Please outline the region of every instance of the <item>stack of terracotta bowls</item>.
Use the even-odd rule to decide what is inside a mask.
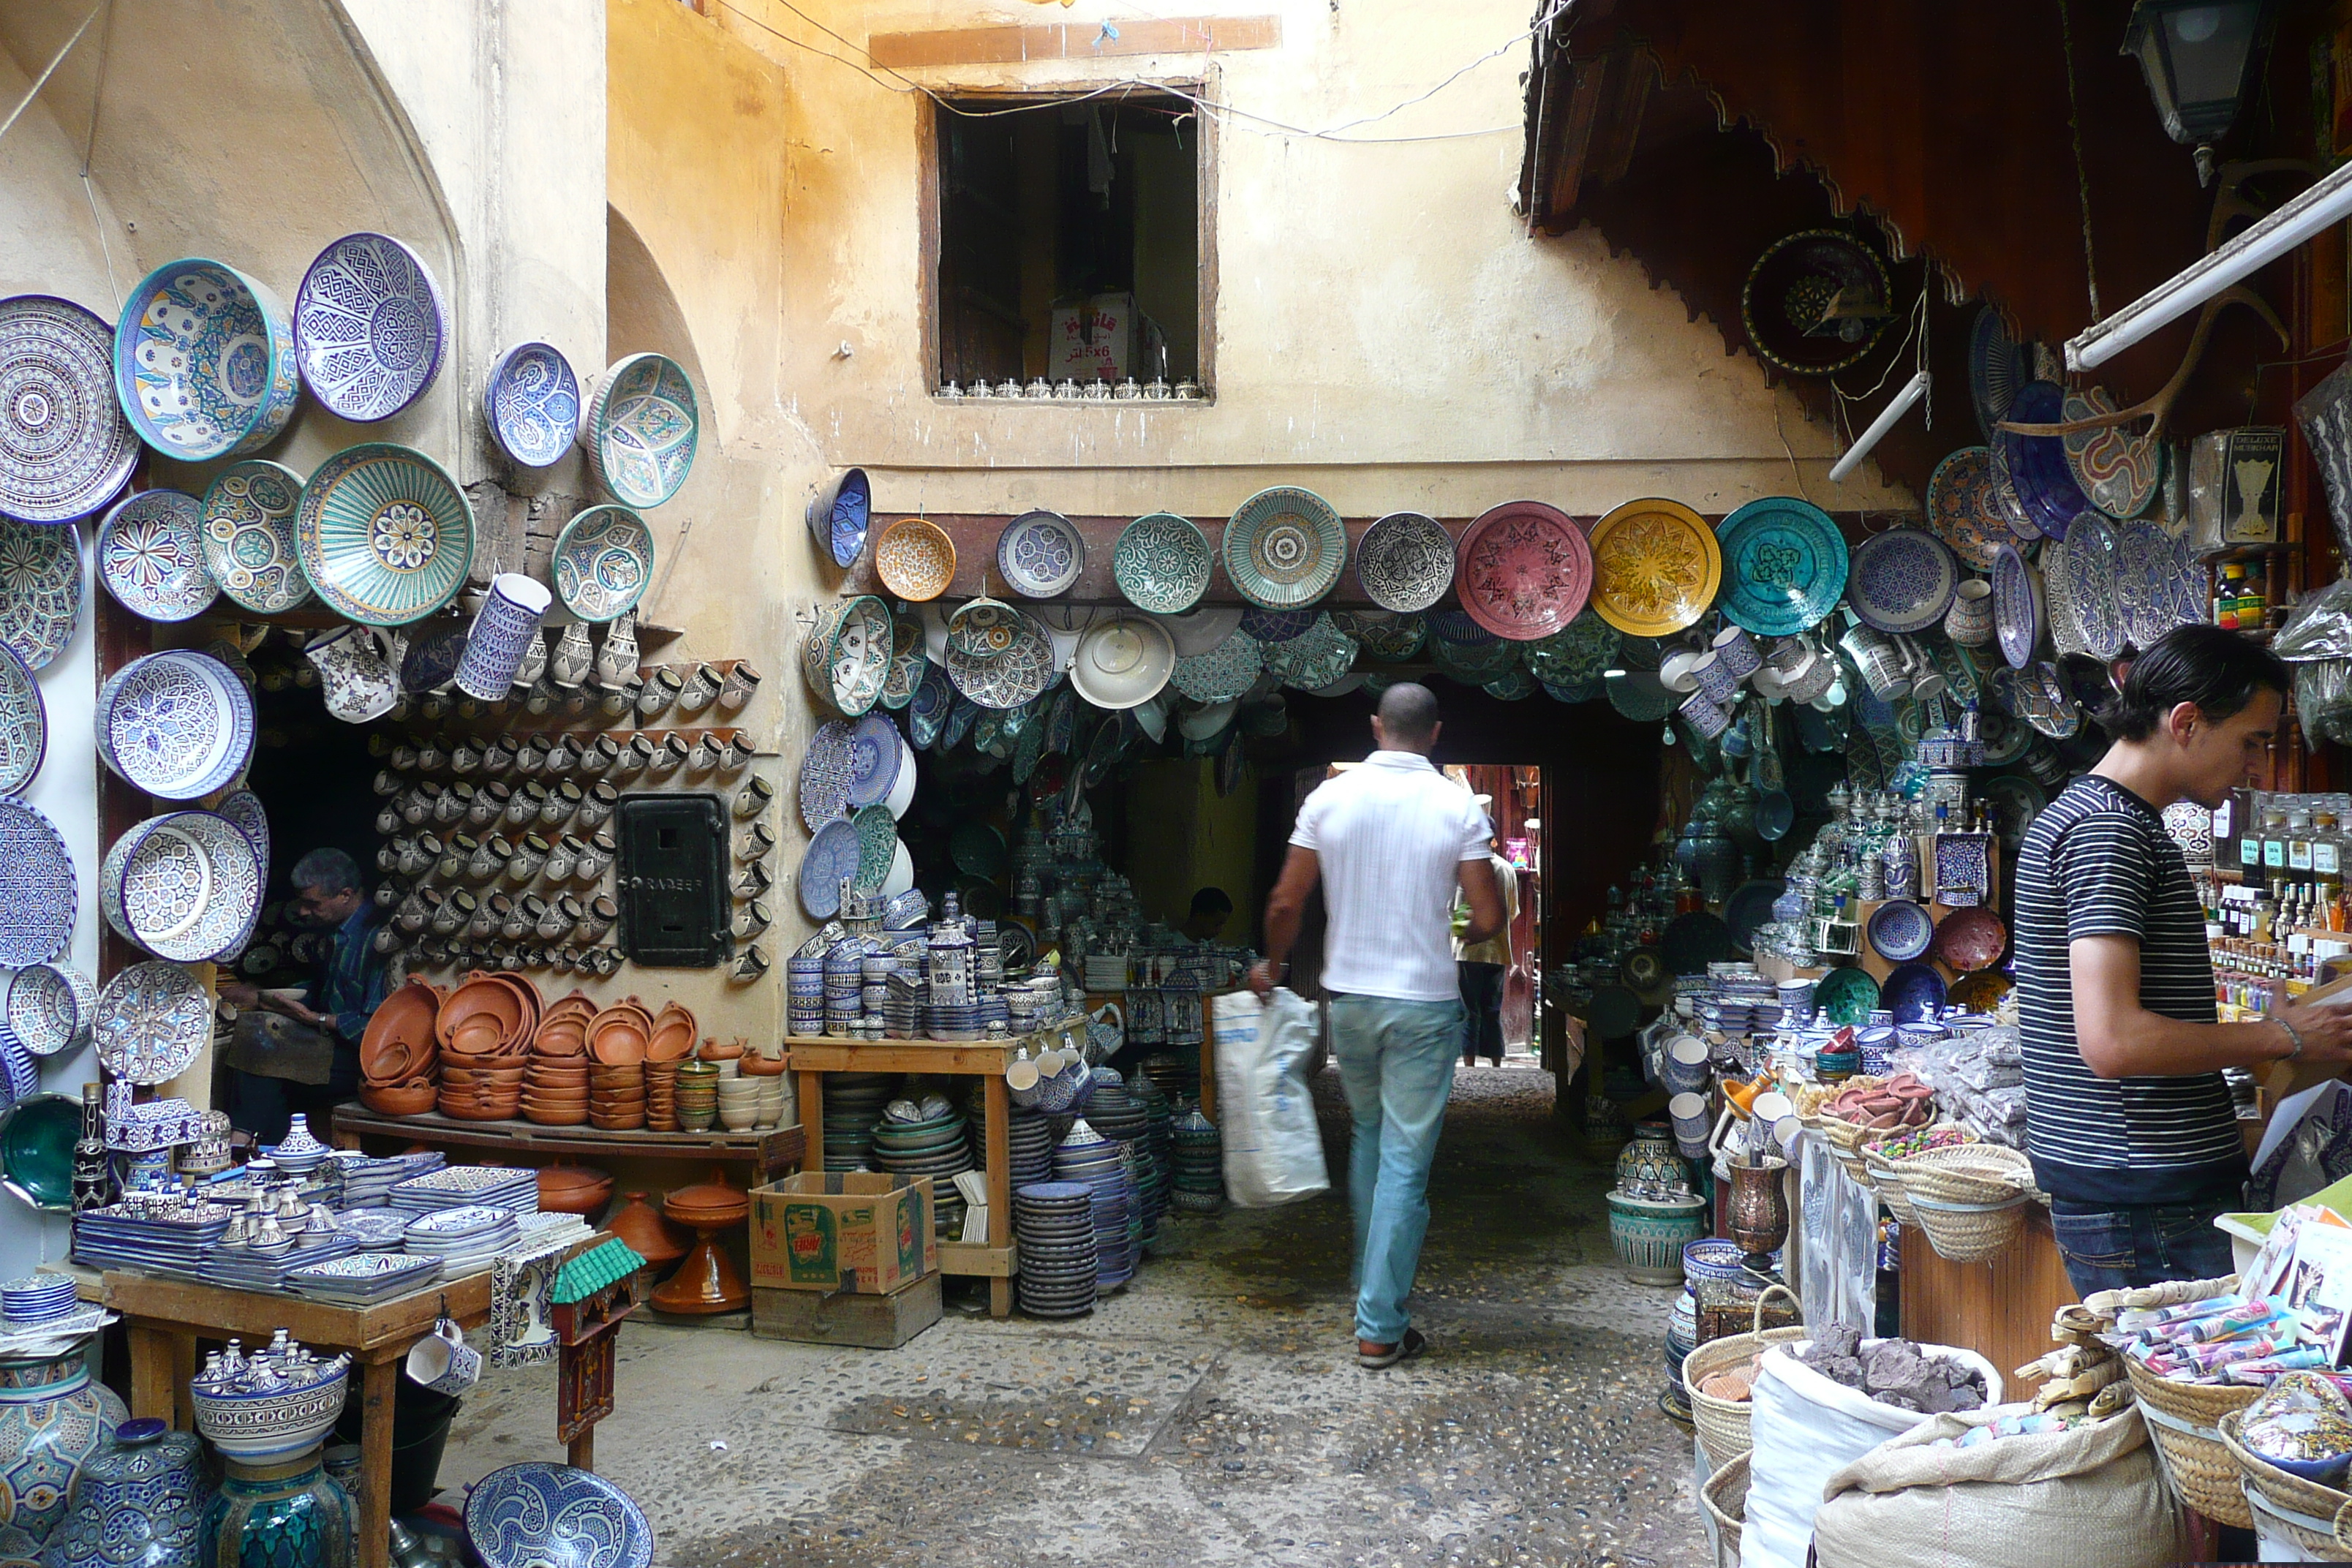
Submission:
[[[435,1027],[443,999],[439,990],[414,979],[393,992],[372,1016],[359,1049],[362,1080],[359,1093],[362,1103],[381,1114],[404,1116],[431,1112],[436,1103],[435,1071],[440,1053]]]
[[[590,1057],[588,1120],[592,1126],[607,1131],[636,1130],[646,1126],[647,1097],[644,1064],[653,1031],[653,1016],[633,996],[593,1014],[586,1030],[586,1046]]]
[[[656,1131],[678,1131],[676,1100],[677,1069],[690,1058],[698,1025],[693,1012],[674,1001],[666,1004],[655,1017],[653,1033],[648,1041],[645,1069],[647,1097],[646,1125]]]
[[[520,1110],[530,1043],[536,1031],[542,1005],[536,986],[520,974],[472,973],[440,1008],[436,1032],[443,1052],[438,1108],[445,1116],[469,1121],[511,1120]]]
[[[523,1083],[521,1109],[524,1119],[541,1125],[579,1125],[588,1119],[590,1063],[586,1044],[586,1029],[594,1014],[593,1005],[577,989],[547,1008],[533,1037]]]
[[[717,1087],[720,1075],[719,1064],[692,1060],[681,1065],[677,1075],[676,1102],[679,1125],[682,1131],[699,1131],[709,1130],[717,1121]]]

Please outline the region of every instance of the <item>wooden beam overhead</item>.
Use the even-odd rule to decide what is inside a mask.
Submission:
[[[870,35],[866,52],[877,67],[905,68],[1171,54],[1196,54],[1273,48],[1281,43],[1280,18],[1273,16],[1167,19],[1121,18],[1110,23],[1016,25]]]

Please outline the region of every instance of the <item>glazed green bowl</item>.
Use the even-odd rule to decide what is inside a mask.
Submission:
[[[36,1208],[69,1210],[72,1196],[75,1147],[79,1136],[81,1110],[78,1101],[62,1094],[36,1095],[15,1104],[0,1116],[0,1185]]]

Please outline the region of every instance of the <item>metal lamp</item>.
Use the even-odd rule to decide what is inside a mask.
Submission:
[[[2210,182],[2212,167],[2211,145],[2228,132],[2240,107],[2254,55],[2270,25],[2271,0],[2221,0],[2218,3],[2192,3],[2189,0],[2137,0],[2128,19],[2121,52],[2137,60],[2168,135],[2178,143],[2196,145],[2200,182]]]

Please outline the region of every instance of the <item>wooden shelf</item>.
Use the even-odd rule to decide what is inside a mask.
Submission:
[[[801,1163],[807,1149],[803,1128],[796,1126],[757,1131],[661,1132],[647,1131],[604,1131],[586,1126],[551,1127],[523,1121],[467,1121],[431,1112],[407,1117],[385,1116],[352,1100],[334,1108],[332,1138],[338,1147],[356,1147],[362,1138],[382,1138],[460,1147],[500,1150],[518,1154],[681,1160],[752,1163],[765,1179]]]

